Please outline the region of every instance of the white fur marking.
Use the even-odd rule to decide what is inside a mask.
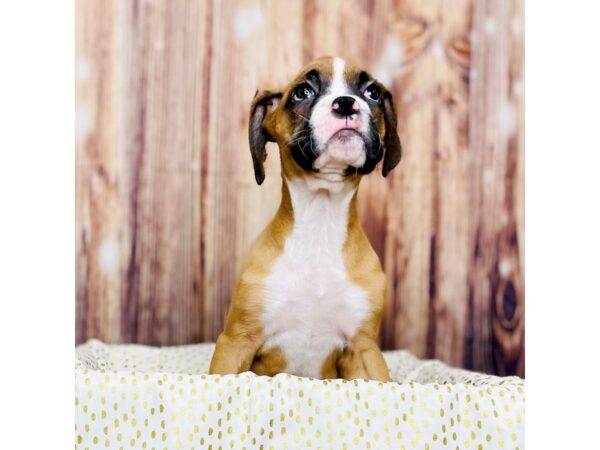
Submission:
[[[332,80],[331,84],[329,88],[329,94],[336,96],[347,95],[348,93],[348,88],[344,78],[345,62],[342,58],[335,57],[333,61],[333,69]]]
[[[366,292],[349,280],[344,264],[342,250],[346,237],[349,204],[356,188],[343,183],[330,183],[321,179],[287,180],[294,211],[294,227],[286,242],[284,252],[275,263],[273,271],[265,282],[265,309],[263,317],[265,340],[264,348],[280,347],[287,361],[286,372],[301,376],[320,377],[323,362],[335,348],[343,348],[347,340],[353,336],[370,311]]]
[[[331,138],[342,128],[348,127],[354,129],[364,136],[369,132],[368,125],[371,112],[367,103],[360,97],[352,94],[348,87],[344,74],[346,65],[345,60],[335,57],[332,62],[332,78],[328,88],[323,94],[314,107],[310,118],[310,122],[315,140],[316,147],[321,153],[314,163],[314,168],[331,172],[336,172],[340,177],[347,166],[360,167],[364,164],[366,157],[363,139],[358,135],[345,139]],[[332,109],[333,100],[341,96],[349,96],[353,98],[358,106],[357,114],[353,115],[347,119],[343,119],[333,114]]]

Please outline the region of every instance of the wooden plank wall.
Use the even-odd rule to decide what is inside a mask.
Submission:
[[[395,96],[404,151],[402,162],[387,180],[376,173],[363,180],[359,196],[361,219],[389,277],[391,287],[382,332],[383,348],[407,348],[419,356],[439,358],[451,364],[491,373],[524,375],[523,174],[523,0],[377,0],[118,1],[77,0],[76,5],[77,177],[76,181],[77,261],[76,342],[95,337],[106,341],[169,345],[214,340],[220,331],[242,255],[273,214],[280,198],[279,162],[276,148],[270,147],[264,186],[255,185],[246,137],[248,105],[256,89],[284,84],[308,59],[332,53],[359,62],[390,86]]]

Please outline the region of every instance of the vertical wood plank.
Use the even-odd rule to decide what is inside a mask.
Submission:
[[[232,109],[230,103],[235,93],[235,85],[232,79],[233,74],[228,69],[228,61],[235,58],[232,48],[232,38],[228,31],[227,19],[231,13],[232,2],[212,1],[213,19],[211,40],[216,44],[212,47],[210,65],[209,105],[211,118],[208,131],[207,160],[206,210],[211,212],[206,216],[205,243],[205,262],[204,297],[211,300],[204,303],[204,324],[210,337],[214,336],[222,326],[226,309],[234,278],[233,267],[235,263],[233,249],[236,237],[234,232],[235,210],[230,207],[234,203],[233,190],[227,188],[221,179],[234,179],[236,172],[231,163],[236,158],[232,148],[231,131],[226,129],[226,121]]]
[[[120,200],[123,193],[120,184],[121,163],[119,150],[117,146],[118,134],[114,121],[115,109],[114,95],[118,85],[118,72],[112,62],[120,50],[118,41],[119,19],[117,10],[111,2],[102,6],[94,2],[77,2],[76,7],[76,28],[78,36],[76,50],[77,59],[76,74],[76,98],[77,110],[76,125],[77,167],[76,190],[76,211],[77,231],[76,240],[77,262],[77,325],[85,328],[77,330],[77,339],[82,340],[94,337],[111,342],[120,341],[120,292],[122,280],[120,263],[120,232],[125,212]]]
[[[249,247],[271,219],[279,205],[281,194],[280,158],[278,147],[270,142],[267,146],[267,159],[265,163],[266,178],[261,186],[256,185],[248,144],[248,133],[247,129],[249,106],[256,91],[266,89],[275,91],[283,87],[302,65],[302,43],[297,37],[302,34],[303,1],[299,0],[283,2],[272,0],[261,2],[254,0],[237,2],[232,12],[230,31],[233,35],[235,43],[235,67],[229,68],[237,73],[236,80],[238,88],[235,112],[236,117],[231,119],[236,125],[236,155],[237,177],[235,181],[237,219],[235,260],[237,272]],[[285,22],[278,19],[285,15],[289,17]],[[249,17],[254,19],[248,25],[244,25]],[[273,35],[278,36],[276,40],[271,39]],[[237,67],[244,68],[241,72]],[[262,69],[269,66],[267,71]]]
[[[468,47],[470,28],[470,1],[453,2],[451,9],[445,2],[440,2],[438,16],[444,18],[438,25],[438,30],[431,44],[431,52],[439,65],[436,71],[439,75],[436,87],[436,110],[433,130],[436,136],[433,173],[433,222],[434,232],[430,258],[430,303],[427,356],[438,358],[458,367],[464,360],[464,344],[468,302],[468,286],[467,281],[469,232],[468,225],[468,68]]]
[[[522,78],[522,43],[518,24],[522,16],[522,5],[521,1],[499,2],[491,1],[474,2],[472,45],[474,50],[471,69],[470,146],[473,156],[469,173],[471,177],[471,228],[470,299],[469,349],[464,363],[469,367],[487,372],[523,374],[522,354],[523,350],[523,310],[522,255],[522,219],[514,212],[523,195],[522,184],[517,179],[522,173],[522,138],[518,134],[522,105],[518,86]]]
[[[392,283],[392,307],[386,318],[385,327],[393,327],[392,341],[387,341],[385,346],[406,348],[421,357],[427,355],[427,338],[430,319],[429,301],[432,284],[430,280],[433,227],[433,155],[436,145],[434,122],[436,107],[435,85],[436,63],[431,47],[438,10],[437,2],[408,2],[397,6],[394,12],[394,26],[387,45],[400,50],[398,61],[400,72],[392,78],[392,87],[399,119],[399,131],[404,151],[399,169],[390,174],[389,198],[393,200],[388,207],[389,230],[396,230],[386,238],[386,252],[385,269]]]

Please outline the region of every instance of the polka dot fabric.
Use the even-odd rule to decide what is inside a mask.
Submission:
[[[94,339],[76,348],[76,415],[75,436],[77,449],[273,449],[523,449],[523,380],[516,377],[501,378],[450,368],[436,361],[421,361],[404,351],[386,352],[385,357],[395,381],[387,383],[358,380],[318,380],[281,374],[271,378],[247,373],[224,376],[206,375],[215,344],[157,348],[135,345],[106,345]]]

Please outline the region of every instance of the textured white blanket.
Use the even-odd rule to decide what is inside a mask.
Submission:
[[[204,344],[159,348],[136,345],[107,345],[95,339],[76,348],[76,449],[145,449],[341,449],[345,448],[368,449],[468,449],[523,448],[524,381],[516,377],[501,378],[450,368],[437,361],[421,361],[404,351],[383,352],[394,381],[387,383],[370,381],[318,380],[282,374],[272,378],[246,373],[228,376],[206,375],[215,344]]]

